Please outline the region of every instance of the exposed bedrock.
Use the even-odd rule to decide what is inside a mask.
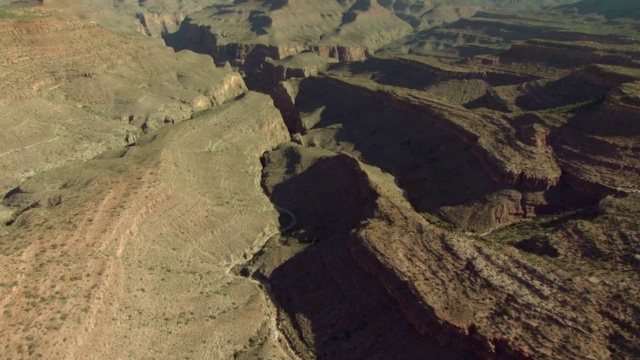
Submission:
[[[263,76],[265,77],[264,81],[265,85],[272,85],[279,82],[293,78],[304,78],[312,76],[316,76],[321,72],[325,71],[332,64],[338,60],[321,56],[313,52],[308,51],[295,55],[293,55],[281,60],[275,60],[267,58],[262,68]]]
[[[620,88],[616,88],[607,93],[606,100],[595,108],[579,113],[572,117],[566,125],[557,130],[551,138],[551,142],[557,154],[559,163],[565,173],[569,174],[573,182],[591,192],[614,193],[640,192],[640,135],[640,127],[638,121],[640,114],[640,107],[633,102],[634,94],[638,94],[636,86],[628,85]]]
[[[364,73],[373,73],[373,79],[381,84],[421,90],[445,80],[482,80],[493,86],[520,84],[538,79],[536,76],[507,71],[488,69],[476,69],[459,67],[435,60],[428,60],[418,57],[398,57],[394,58],[372,57],[363,62],[358,62],[344,65],[352,74],[357,75]],[[333,69],[341,65],[332,65]]]
[[[152,37],[160,37],[178,30],[181,23],[186,17],[186,13],[181,11],[171,12],[158,12],[160,13],[144,11],[140,11],[135,14],[136,19],[140,22],[141,27],[140,31],[146,35]]]
[[[265,61],[266,58],[281,59],[291,55],[299,53],[305,50],[302,46],[279,46],[256,43],[241,43],[219,44],[218,37],[212,33],[210,27],[201,25],[192,24],[190,19],[188,18],[182,22],[179,32],[165,36],[165,41],[176,50],[189,49],[199,53],[210,55],[218,65],[223,65],[227,62],[235,66],[258,66]]]
[[[500,54],[500,61],[507,63],[517,62],[524,63],[537,62],[560,68],[572,68],[597,63],[603,64],[637,66],[633,61],[638,59],[638,56],[623,50],[609,49],[604,49],[597,46],[590,46],[582,44],[576,44],[538,40],[529,40],[522,43],[512,45],[510,49]]]
[[[294,144],[285,144],[268,153],[263,174],[263,184],[275,205],[295,215],[298,223],[280,239],[282,251],[295,247],[289,243],[298,241],[309,245],[271,270],[269,265],[278,261],[278,250],[266,251],[253,276],[267,283],[275,301],[282,310],[279,320],[281,329],[301,358],[338,359],[366,358],[375,359],[415,359],[435,357],[441,359],[459,359],[462,355],[459,349],[439,347],[431,340],[421,335],[397,309],[396,302],[386,291],[377,279],[362,271],[354,260],[345,240],[351,231],[375,215],[378,192],[371,187],[369,176],[358,161],[348,155],[332,153],[318,148],[307,148]],[[394,187],[389,190],[401,196],[391,177],[370,168]]]
[[[557,191],[562,185],[561,172],[546,141],[547,130],[534,124],[518,125],[506,120],[480,117],[460,107],[451,107],[413,95],[401,92],[398,88],[390,92],[379,91],[370,83],[350,83],[348,79],[336,77],[315,77],[301,81],[294,102],[290,92],[283,95],[290,113],[296,115],[289,120],[298,122],[298,113],[305,132],[304,144],[352,154],[364,162],[378,167],[394,175],[399,185],[417,211],[437,214],[459,226],[478,231],[483,231],[524,218],[534,217],[537,211],[549,212],[561,205],[588,202],[598,199],[585,195],[572,191]],[[500,140],[501,134],[515,137],[519,135],[522,141]]]
[[[349,246],[358,264],[383,283],[388,292],[397,300],[404,315],[418,331],[440,343],[468,349],[480,358],[602,358],[610,357],[609,346],[610,342],[607,313],[598,304],[611,301],[605,286],[589,285],[567,273],[548,268],[543,272],[530,260],[513,251],[493,248],[482,243],[437,230],[415,214],[380,198],[378,202],[378,218],[367,222],[349,238]],[[578,308],[572,306],[577,303],[583,304]]]
[[[298,133],[302,134],[306,133],[305,126],[302,121],[300,110],[296,107],[295,103],[299,88],[299,80],[293,79],[288,81],[281,81],[271,90],[271,96],[275,106],[281,113],[288,130],[292,134]]]
[[[216,68],[211,58],[189,51],[175,53],[157,41],[138,36],[124,36],[110,31],[92,21],[64,21],[55,17],[44,17],[17,22],[14,27],[0,24],[0,46],[7,55],[0,60],[7,71],[0,72],[0,80],[4,85],[0,91],[0,124],[5,129],[0,136],[0,165],[3,169],[3,175],[0,179],[0,192],[5,192],[34,174],[75,162],[89,159],[103,152],[134,144],[142,132],[192,118],[194,114],[233,99],[248,91],[240,74],[228,69]]]
[[[521,109],[530,111],[554,108],[565,106],[573,106],[577,104],[604,100],[609,91],[620,86],[625,83],[633,82],[640,78],[640,71],[615,66],[597,65],[589,65],[559,79],[534,82],[522,84],[519,90],[526,93],[516,98],[516,103]]]
[[[221,65],[227,62],[235,66],[259,66],[268,58],[278,60],[307,51],[311,51],[323,57],[335,59],[341,61],[359,61],[367,58],[366,47],[355,45],[351,46],[345,45],[321,45],[307,46],[297,43],[277,45],[254,43],[220,43],[218,37],[206,26],[192,24],[188,18],[182,22],[179,32],[165,36],[167,44],[177,49],[190,49],[194,51],[212,56],[217,64]]]
[[[537,8],[576,0],[470,0],[460,7],[461,0],[47,0],[43,7],[0,8],[0,112],[0,270],[0,343],[0,351],[6,358],[148,358],[153,356],[228,359],[428,359],[588,359],[640,359],[640,63],[635,20],[580,16],[574,10],[534,12]],[[450,24],[489,5],[508,8]]]
[[[167,44],[177,49],[190,49],[194,51],[212,56],[218,65],[222,65],[228,62],[234,66],[252,67],[259,66],[268,58],[278,60],[307,51],[311,51],[323,57],[335,59],[341,61],[359,61],[367,58],[366,48],[360,46],[324,45],[306,46],[302,44],[295,44],[273,45],[257,43],[239,43],[219,44],[218,37],[210,32],[210,28],[206,26],[193,25],[187,18],[182,24],[179,31],[165,37]]]
[[[349,2],[309,0],[290,2],[279,2],[277,6],[268,1],[253,0],[224,5],[215,5],[189,15],[182,23],[179,31],[167,37],[167,42],[175,48],[187,48],[213,56],[219,64],[228,62],[236,66],[254,66],[262,64],[267,57],[278,60],[306,51],[311,51],[322,57],[336,59],[342,61],[357,61],[366,59],[368,55],[387,43],[401,38],[411,33],[412,29],[410,25],[399,18],[390,10],[379,5],[376,0]]]
[[[307,357],[335,359],[358,357],[371,358],[456,358],[503,359],[604,358],[611,355],[611,343],[630,338],[637,327],[629,322],[633,318],[626,313],[614,315],[602,305],[608,303],[618,310],[628,306],[631,299],[623,295],[637,292],[636,286],[616,286],[546,264],[543,272],[540,268],[542,259],[526,256],[526,250],[489,243],[437,228],[411,209],[391,175],[364,164],[345,154],[336,154],[320,148],[286,144],[266,154],[263,185],[276,205],[295,215],[298,221],[286,236],[289,242],[296,240],[310,244],[288,260],[278,260],[277,252],[265,252],[253,275],[269,285],[276,303],[282,308],[281,325],[296,349]],[[609,199],[602,204],[601,217],[617,216],[634,203],[621,199]],[[280,248],[294,247],[281,242]],[[279,264],[272,269],[268,267],[275,262]],[[636,352],[632,347],[625,354]]]

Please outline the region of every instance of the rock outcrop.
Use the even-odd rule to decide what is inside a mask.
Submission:
[[[411,201],[419,211],[437,212],[456,224],[476,230],[483,230],[535,215],[520,192],[534,192],[547,190],[559,184],[561,172],[553,157],[552,149],[543,142],[528,144],[508,140],[516,131],[508,121],[476,115],[462,107],[455,107],[432,100],[416,91],[406,91],[396,87],[388,87],[360,79],[343,77],[318,77],[301,81],[295,104],[304,124],[310,124],[306,129],[306,143],[337,151],[346,151],[354,154],[367,163],[376,165],[395,175]],[[475,179],[473,186],[463,179]],[[466,156],[458,157],[460,152],[467,152]],[[298,114],[290,109],[287,114]],[[480,182],[478,176],[487,179]]]
[[[0,7],[0,127],[0,269],[0,343],[1,355],[8,358],[75,358],[356,359],[640,359],[640,276],[640,58],[637,19],[620,17],[617,9],[625,0],[602,4],[583,0],[572,7],[551,8],[573,0],[349,0],[217,0],[46,1],[42,6]],[[589,8],[602,14],[581,14]]]
[[[0,235],[0,267],[14,270],[0,272],[0,294],[4,311],[0,339],[3,355],[9,358],[26,357],[89,358],[99,356],[143,358],[163,347],[163,356],[181,357],[187,354],[199,358],[231,358],[247,344],[260,356],[286,359],[291,355],[281,342],[275,324],[276,311],[268,298],[255,283],[227,272],[228,268],[241,261],[251,249],[259,249],[272,234],[277,233],[277,213],[264,195],[259,183],[261,154],[290,138],[279,114],[266,95],[250,93],[241,100],[200,113],[194,119],[167,127],[138,140],[138,145],[103,154],[98,158],[35,175],[4,196],[3,205],[14,210],[14,217]],[[223,332],[218,324],[223,322],[230,324]]]
[[[210,58],[187,51],[176,53],[157,43],[119,35],[103,28],[90,21],[64,21],[52,18],[19,21],[11,19],[0,20],[0,41],[4,55],[0,61],[0,79],[5,85],[0,91],[0,123],[5,129],[0,137],[0,164],[4,175],[0,181],[0,191],[6,192],[33,174],[76,161],[89,159],[106,150],[117,148],[131,142],[131,135],[190,118],[195,113],[223,103],[246,92],[247,88],[239,74],[227,69],[217,69]]]
[[[306,51],[311,51],[323,57],[333,58],[342,61],[356,61],[365,59],[367,54],[394,40],[401,38],[411,32],[411,26],[394,15],[394,13],[378,4],[377,0],[350,2],[307,0],[276,3],[258,0],[253,0],[231,5],[218,5],[190,15],[183,23],[179,32],[170,38],[170,42],[177,48],[188,48],[211,55],[218,63],[230,62],[234,65],[250,64],[254,65],[262,63],[267,57],[278,60]]]
[[[605,270],[595,270],[583,259],[567,260],[570,253],[565,244],[547,255],[549,250],[532,257],[530,247],[483,240],[439,228],[416,213],[395,184],[393,177],[343,154],[338,155],[318,148],[285,145],[268,154],[262,182],[274,202],[298,219],[287,238],[288,245],[273,243],[248,263],[245,273],[269,284],[276,302],[287,313],[281,320],[296,349],[304,354],[312,347],[325,357],[343,358],[341,349],[367,357],[370,350],[383,357],[396,357],[400,354],[413,358],[430,351],[439,356],[467,356],[483,359],[508,358],[606,358],[616,354],[633,354],[634,348],[621,350],[633,342],[637,325],[631,325],[631,317],[622,313],[613,316],[604,304],[611,304],[617,309],[632,308],[633,297],[639,290],[637,275],[623,257]],[[607,198],[595,218],[593,232],[605,231],[610,221],[622,221],[620,231],[628,235],[637,230],[638,222],[625,217],[623,209],[636,203],[634,199]],[[386,314],[387,301],[399,308],[402,316],[412,329],[391,314],[387,317],[372,314],[366,327],[359,326],[361,316],[368,316],[370,306]],[[395,332],[372,344],[380,322],[394,323]],[[546,246],[551,248],[563,235],[562,226],[547,231]],[[372,300],[360,303],[363,294],[381,290],[386,293],[374,299],[386,299],[383,305]],[[416,337],[416,332],[426,339],[407,348],[398,345]],[[635,251],[640,239],[633,236],[630,247],[618,250],[629,255]],[[322,300],[327,296],[339,297],[341,308]],[[284,263],[278,255],[292,250],[296,255]],[[296,248],[289,237],[314,244]],[[362,307],[350,317],[340,316],[354,306]],[[330,187],[320,179],[332,177]],[[618,277],[630,280],[617,286]],[[577,237],[567,240],[576,245]]]
[[[539,263],[523,256],[514,249],[498,249],[477,241],[439,231],[414,214],[381,198],[378,202],[380,217],[369,221],[349,239],[349,246],[356,261],[382,282],[387,290],[398,302],[406,318],[423,334],[444,344],[466,348],[480,358],[571,358],[575,357],[604,358],[611,356],[612,342],[610,331],[625,333],[627,339],[634,331],[610,317],[604,308],[614,297],[625,303],[625,293],[638,291],[635,286],[618,288],[611,282],[604,282],[574,275],[572,271],[547,265],[544,272],[539,271]],[[618,276],[636,276],[622,270]]]
[[[281,60],[273,60],[267,57],[263,66],[263,70],[264,76],[268,78],[268,83],[273,84],[293,78],[305,78],[318,75],[320,73],[327,70],[330,64],[337,63],[337,60],[330,57],[324,57],[313,52],[306,52],[294,55]]]

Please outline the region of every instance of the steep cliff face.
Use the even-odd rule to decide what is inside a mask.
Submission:
[[[337,77],[321,77],[303,80],[295,100],[296,107],[306,127],[305,143],[337,151],[345,151],[353,154],[367,163],[376,165],[395,175],[412,203],[419,211],[434,212],[461,226],[480,231],[536,215],[533,209],[542,204],[531,203],[523,193],[545,191],[559,184],[561,172],[553,157],[551,148],[543,142],[531,145],[507,140],[516,131],[508,121],[479,116],[461,107],[448,106],[421,96],[417,91],[406,92],[399,88],[388,88],[368,81]],[[473,184],[464,179],[474,179]]]
[[[312,52],[305,52],[296,55],[290,56],[282,60],[274,60],[269,58],[264,62],[262,70],[263,84],[268,87],[279,82],[294,78],[302,79],[312,76],[316,76],[320,73],[327,70],[330,65],[338,62],[337,60],[319,55]]]
[[[266,57],[278,60],[306,51],[312,51],[321,56],[337,59],[341,61],[355,61],[364,60],[367,54],[392,41],[410,33],[412,27],[395,16],[393,12],[381,6],[374,0],[365,2],[343,3],[336,1],[323,2],[316,0],[306,0],[297,2],[286,2],[277,6],[265,1],[251,1],[230,5],[215,6],[190,15],[182,25],[180,31],[170,38],[170,43],[179,48],[190,48],[212,55],[220,64],[228,61],[235,65],[262,63]]]
[[[323,322],[334,314],[308,290],[300,294],[284,283],[344,283],[338,280],[296,271],[302,263],[327,263],[326,254],[335,254],[335,265],[376,281],[366,287],[382,288],[413,329],[433,345],[462,349],[466,356],[484,359],[515,358],[632,358],[639,354],[634,298],[640,290],[637,273],[639,244],[637,212],[639,163],[637,122],[638,112],[637,43],[627,36],[547,32],[541,38],[492,57],[471,58],[463,61],[417,60],[411,57],[370,59],[363,63],[332,65],[324,75],[281,84],[278,97],[287,108],[283,114],[303,123],[305,147],[281,148],[266,164],[263,180],[271,190],[282,186],[282,193],[269,192],[276,204],[289,206],[305,220],[287,236],[315,244],[296,253],[290,261],[265,272],[252,265],[264,282],[279,286],[274,296],[285,308],[293,342],[300,341],[309,351],[351,347],[354,342],[331,331],[334,325]],[[355,197],[365,212],[348,211],[363,218],[346,224],[329,215],[333,200],[311,179],[330,178],[340,185],[347,180],[332,175],[334,168],[313,166],[336,153],[351,155],[361,171],[348,189],[367,189],[364,200],[338,191],[340,199]],[[552,47],[576,53],[528,52],[527,45],[546,43],[551,39]],[[580,69],[569,68],[566,59],[584,53]],[[382,343],[378,350],[392,357],[396,348]],[[321,341],[328,336],[336,342],[332,348]],[[313,307],[293,300],[300,296]],[[284,197],[296,189],[301,196]],[[361,333],[358,342],[374,335]],[[315,223],[312,214],[324,214]]]
[[[306,130],[301,117],[300,111],[295,105],[296,97],[299,90],[299,81],[295,80],[291,80],[289,81],[281,81],[273,90],[271,96],[275,106],[281,113],[288,129],[291,134],[304,134]]]
[[[612,221],[621,221],[620,231],[632,238],[627,248],[598,244],[603,257],[616,247],[620,257],[611,258],[612,264],[605,269],[594,267],[586,257],[574,257],[574,251],[589,251],[580,235],[566,233],[572,226],[585,227],[585,218],[575,218],[562,225],[547,225],[545,230],[548,255],[532,255],[533,248],[511,242],[515,237],[537,235],[538,229],[529,229],[521,234],[499,233],[488,241],[439,228],[415,212],[395,183],[394,177],[343,154],[338,155],[319,148],[284,145],[266,155],[263,183],[275,204],[295,216],[295,221],[281,240],[268,246],[246,265],[244,272],[270,285],[275,301],[286,311],[280,322],[296,348],[305,356],[314,350],[323,357],[348,358],[342,351],[367,357],[371,351],[383,358],[403,355],[418,358],[428,350],[440,357],[467,356],[481,359],[583,357],[596,359],[610,357],[614,352],[628,356],[638,350],[634,347],[621,350],[633,341],[637,325],[630,325],[629,312],[608,311],[606,303],[617,309],[632,308],[633,296],[640,290],[633,266],[625,257],[636,251],[640,239],[632,235],[639,223],[622,215],[625,208],[636,205],[636,198],[608,198],[601,203],[601,211],[589,219],[591,234],[616,232],[607,228]],[[380,321],[394,326],[395,332],[379,337]],[[396,312],[385,311],[386,306],[397,306],[403,321],[394,318]],[[378,294],[374,299],[362,300],[372,291]],[[295,254],[285,262],[281,257],[283,253]],[[320,179],[332,177],[329,187]],[[616,286],[619,278],[632,279]],[[367,317],[367,326],[361,326],[362,317]],[[410,341],[423,336],[419,345]],[[349,209],[344,217],[339,209]],[[313,245],[294,245],[296,241]],[[327,296],[333,297],[331,302],[323,301]],[[344,318],[345,311],[353,315]]]
[[[140,133],[191,118],[195,113],[223,103],[247,91],[241,76],[227,69],[217,69],[210,58],[187,51],[176,53],[156,42],[147,42],[140,38],[122,36],[107,30],[91,21],[65,21],[54,18],[35,18],[19,21],[12,19],[0,20],[0,43],[4,50],[0,65],[5,69],[0,76],[5,85],[0,91],[0,122],[5,128],[0,143],[1,163],[4,168],[4,175],[0,181],[0,188],[4,192],[18,185],[20,181],[36,173],[75,161],[89,159],[104,151],[133,143]]]
[[[172,33],[178,30],[181,23],[186,17],[186,13],[182,12],[164,13],[137,12],[135,15],[136,19],[139,21],[142,28],[142,32],[146,35],[152,37],[160,37],[166,34]]]
[[[519,75],[511,63],[466,61],[455,63],[403,56],[399,58],[373,58],[361,63],[332,65],[328,70],[329,75],[280,84],[274,92],[274,100],[296,132],[306,133],[301,143],[352,154],[364,162],[378,166],[395,175],[416,210],[436,214],[461,227],[482,232],[536,216],[594,204],[600,198],[619,191],[635,192],[636,175],[633,145],[637,140],[633,130],[617,137],[584,134],[583,128],[601,121],[601,129],[633,126],[628,120],[635,114],[631,84],[637,80],[634,68],[595,64],[573,72],[548,71],[556,66],[535,58],[537,71]],[[596,35],[595,39],[606,47],[610,37]],[[619,49],[625,58],[634,59],[634,51]],[[564,34],[571,41],[590,37]],[[590,106],[608,99],[597,112]],[[484,179],[471,184],[457,178]],[[446,182],[430,177],[429,173],[438,173]],[[599,144],[589,151],[577,150],[589,146]],[[612,44],[614,48],[621,45],[621,37]],[[465,157],[457,157],[460,152],[468,153]],[[616,118],[615,122],[598,120]],[[622,96],[621,85],[627,89]],[[616,153],[616,159],[606,157]],[[506,53],[517,52],[515,47]],[[546,114],[535,114],[546,109]]]
[[[640,173],[640,90],[638,22],[565,10],[536,11],[542,6],[562,4],[564,0],[479,0],[470,2],[403,0],[250,0],[236,1],[94,0],[81,2],[48,2],[43,6],[0,9],[0,103],[0,194],[0,269],[0,302],[3,306],[0,348],[9,358],[147,358],[152,356],[235,359],[462,359],[639,359]],[[517,14],[503,9],[528,9]]]
[[[366,168],[352,157],[317,148],[307,148],[294,144],[284,144],[264,156],[263,185],[267,192],[286,218],[287,232],[274,239],[243,266],[240,272],[259,280],[269,288],[274,301],[282,310],[279,320],[280,328],[301,358],[324,358],[345,359],[355,357],[379,359],[404,357],[419,358],[434,356],[441,358],[459,358],[463,355],[459,349],[438,346],[431,340],[422,336],[397,310],[395,301],[375,278],[365,272],[354,261],[345,241],[349,233],[374,216],[376,200],[380,195],[370,184],[369,176],[380,177],[392,185],[394,179],[374,168]],[[389,196],[402,200],[402,195],[397,188],[388,188]],[[329,176],[333,181],[324,181]]]
[[[544,272],[538,270],[541,264],[538,260],[524,257],[514,249],[489,247],[483,243],[438,231],[418,216],[386,201],[379,200],[381,218],[370,221],[349,239],[349,246],[356,261],[384,284],[385,288],[395,298],[406,317],[421,333],[442,343],[466,348],[480,358],[543,358],[572,357],[605,358],[611,356],[612,342],[608,328],[612,326],[629,336],[628,329],[622,330],[601,307],[615,297],[609,291],[620,294],[637,291],[636,287],[611,288],[612,283],[590,282],[586,276],[576,278],[572,271],[546,264]],[[618,276],[632,276],[626,270],[620,272]]]

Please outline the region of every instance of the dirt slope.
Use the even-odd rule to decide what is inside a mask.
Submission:
[[[110,358],[143,358],[156,353],[165,357],[228,358],[248,344],[260,348],[265,356],[286,357],[286,351],[282,350],[275,331],[272,305],[255,283],[228,272],[251,248],[259,247],[278,229],[277,215],[259,185],[260,155],[288,137],[280,116],[266,96],[252,93],[242,100],[202,114],[193,120],[170,126],[136,146],[92,160],[35,176],[3,200],[4,204],[22,210],[2,233],[2,268],[14,270],[2,273],[1,299],[4,312],[0,347],[5,357]]]
[[[618,17],[620,9],[584,0],[573,7],[552,8],[567,1],[386,1],[180,1],[51,0],[0,7],[0,127],[0,269],[0,349],[0,358],[372,359],[627,359],[639,358],[640,174],[640,46],[637,20]]]

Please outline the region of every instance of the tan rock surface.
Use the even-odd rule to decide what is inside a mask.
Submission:
[[[14,271],[2,273],[1,299],[4,313],[0,347],[7,357],[51,356],[58,358],[142,358],[150,356],[203,358],[228,358],[248,344],[259,349],[263,356],[281,358],[288,356],[280,346],[269,300],[256,284],[228,272],[251,248],[259,248],[277,229],[277,215],[259,185],[260,155],[289,137],[281,119],[268,97],[251,93],[242,100],[204,113],[192,120],[171,126],[126,151],[35,176],[22,185],[19,192],[5,198],[5,206],[19,206],[23,210],[3,232],[1,266]],[[28,210],[20,205],[32,203],[39,204]]]
[[[3,49],[3,55],[0,59],[0,82],[4,85],[0,91],[0,123],[4,130],[0,136],[0,168],[3,174],[0,184],[0,191],[6,192],[34,173],[53,168],[75,161],[89,159],[106,150],[122,147],[144,129],[156,128],[168,122],[177,122],[191,117],[194,113],[222,103],[245,92],[247,88],[239,75],[228,70],[214,68],[211,58],[187,52],[177,54],[158,43],[135,37],[122,36],[109,31],[90,21],[72,21],[62,18],[54,12],[47,12],[27,20],[0,19],[0,45]]]
[[[277,60],[309,50],[313,51],[323,56],[349,61],[364,59],[367,52],[372,52],[383,45],[411,33],[411,26],[395,16],[392,11],[383,7],[375,0],[362,1],[354,3],[350,2],[307,0],[286,1],[274,3],[258,0],[252,0],[231,5],[215,6],[190,15],[183,24],[174,41],[179,48],[188,48],[212,55],[219,62],[229,61],[241,64],[248,62],[262,62],[266,56]]]
[[[297,222],[291,234],[302,242],[312,240],[315,244],[301,250],[283,242],[271,244],[250,267],[270,284],[278,304],[287,312],[292,328],[297,329],[301,342],[322,352],[342,347],[364,346],[379,321],[390,322],[392,317],[383,320],[372,316],[367,327],[354,332],[359,320],[355,314],[331,326],[332,318],[343,311],[320,300],[336,286],[342,290],[333,294],[345,308],[358,299],[348,289],[356,288],[363,293],[382,285],[413,329],[433,342],[422,342],[441,358],[453,355],[447,349],[454,349],[478,358],[612,358],[630,356],[637,341],[637,325],[632,324],[634,304],[640,287],[631,256],[637,251],[640,240],[637,235],[639,223],[626,215],[637,206],[637,196],[604,200],[598,216],[578,217],[554,223],[535,222],[520,230],[506,229],[486,237],[471,237],[439,228],[416,213],[395,184],[393,177],[343,155],[335,155],[324,150],[288,145],[270,153],[264,179],[273,200],[296,215]],[[381,341],[374,347],[381,358],[397,357],[399,349]],[[523,244],[537,237],[548,240],[546,254]],[[413,344],[402,353],[409,358],[420,358],[421,347]],[[393,326],[406,342],[416,335],[399,324]],[[326,269],[332,275],[324,277],[312,269],[306,270],[302,262]],[[298,253],[288,261],[278,260],[277,256],[288,249]],[[318,185],[323,176],[332,177],[329,189]],[[347,277],[359,279],[363,270],[370,280],[361,279],[357,287]],[[336,343],[328,346],[322,341],[337,336]],[[339,334],[347,328],[352,335],[345,338]],[[340,194],[338,202],[326,193]],[[304,345],[293,342],[295,349],[305,349]],[[526,240],[512,247],[514,239]],[[329,358],[347,358],[333,353]],[[339,215],[337,208],[350,210]],[[349,269],[349,277],[343,274],[345,268]],[[594,259],[608,259],[603,264]]]
[[[620,313],[613,319],[605,307],[617,304],[613,297],[625,303],[622,308],[634,307],[629,303],[638,291],[637,274],[629,269],[608,269],[605,281],[594,280],[576,270],[524,257],[514,249],[496,247],[483,242],[440,232],[409,212],[381,200],[382,213],[380,220],[372,220],[350,240],[352,252],[383,281],[389,292],[398,299],[407,318],[421,331],[445,344],[458,344],[483,357],[492,358],[496,356],[544,358],[606,358],[611,356],[611,333],[624,333],[623,337],[634,343],[637,330],[626,327],[630,319]],[[618,315],[627,319],[618,322]],[[464,339],[460,344],[456,339]]]
[[[619,18],[618,7],[589,6],[540,11],[540,6],[564,4],[564,0],[415,1],[411,0],[331,1],[219,1],[204,10],[205,1],[54,1],[0,8],[0,85],[0,191],[0,270],[0,334],[0,357],[6,358],[385,359],[579,359],[631,359],[640,356],[638,310],[640,251],[638,117],[640,113],[638,20]],[[165,48],[158,36],[177,49],[188,48],[214,57]],[[272,96],[247,91],[247,85]],[[599,14],[581,14],[588,7]],[[229,65],[242,66],[238,74]]]

